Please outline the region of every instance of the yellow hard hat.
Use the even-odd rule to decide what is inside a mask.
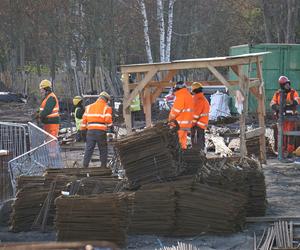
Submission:
[[[109,100],[111,99],[110,95],[106,92],[104,91],[99,94],[100,97],[104,97]]]
[[[49,80],[45,79],[41,81],[39,86],[41,90],[42,89],[47,88],[47,87],[51,88],[52,86],[51,82]]]
[[[73,99],[73,104],[74,106],[78,105],[79,102],[83,100],[81,96],[75,96]]]
[[[191,86],[192,91],[194,91],[194,90],[199,88],[204,86],[199,82],[193,82]]]

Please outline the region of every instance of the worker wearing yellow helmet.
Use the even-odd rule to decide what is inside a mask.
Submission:
[[[107,146],[107,134],[108,130],[112,127],[112,108],[108,104],[111,98],[107,92],[104,91],[100,93],[99,97],[96,102],[86,107],[85,113],[84,113],[80,129],[81,129],[82,133],[86,132],[86,143],[83,164],[84,167],[88,167],[96,144],[97,144],[100,152],[101,167],[107,167],[107,153],[108,155]]]
[[[38,116],[39,120],[43,123],[43,129],[50,134],[56,137],[58,137],[59,126],[60,122],[59,107],[59,103],[58,99],[52,90],[52,83],[48,80],[46,79],[41,81],[39,86],[43,99],[39,109]]]
[[[80,127],[82,122],[82,118],[85,111],[85,109],[83,103],[83,98],[80,96],[75,96],[73,99],[73,104],[75,109],[74,111],[74,115],[76,127],[77,134],[76,135],[76,141],[78,141],[78,142],[82,140],[81,132],[80,131]]]
[[[191,135],[192,147],[198,150],[204,150],[205,144],[205,130],[207,129],[209,118],[210,105],[203,93],[203,87],[201,83],[199,82],[194,82],[191,87],[192,95],[193,93],[194,112],[192,126]]]

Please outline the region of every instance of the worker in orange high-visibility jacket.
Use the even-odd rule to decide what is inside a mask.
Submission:
[[[96,102],[86,107],[83,117],[80,129],[83,133],[83,137],[86,137],[86,143],[83,164],[84,167],[88,167],[96,144],[97,144],[100,152],[101,167],[107,167],[107,156],[108,152],[107,145],[107,131],[112,128],[112,108],[107,104],[111,98],[108,93],[104,91],[100,93],[99,97]]]
[[[185,83],[181,81],[180,81],[175,84],[173,91],[174,91],[175,99],[174,103],[170,112],[168,120],[170,121],[175,120],[177,121],[179,126],[178,135],[180,144],[182,149],[187,149],[187,137],[188,133],[190,133],[192,125],[193,115],[193,98],[192,96],[186,87]]]
[[[50,81],[45,79],[40,82],[40,91],[44,98],[40,106],[39,111],[37,114],[37,118],[43,123],[43,129],[50,134],[56,137],[58,137],[59,127],[60,122],[59,107],[59,102],[56,96],[52,91],[52,85]]]
[[[283,113],[284,117],[296,115],[297,111],[297,106],[299,103],[299,96],[296,90],[295,90],[291,88],[291,84],[289,80],[286,76],[280,76],[278,81],[280,86],[280,90],[277,90],[274,95],[270,104],[271,108],[275,111],[275,116],[278,120],[281,100],[280,95],[280,94],[282,90],[285,97],[285,103],[283,103]],[[283,153],[286,153],[288,156],[292,156],[292,152],[296,149],[295,148],[294,138],[288,136],[284,136],[283,141]],[[295,130],[295,122],[291,121],[284,121],[283,124],[283,132],[291,131]],[[277,137],[277,135],[274,136]]]
[[[205,146],[205,130],[207,129],[208,125],[209,117],[210,105],[203,93],[203,88],[202,84],[198,82],[194,82],[191,87],[193,96],[194,110],[193,120],[191,134],[192,147],[198,150],[204,150]]]

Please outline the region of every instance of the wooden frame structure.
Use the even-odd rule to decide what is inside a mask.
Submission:
[[[232,94],[234,90],[239,90],[242,94],[244,98],[243,111],[240,117],[240,146],[241,156],[247,156],[246,140],[256,136],[260,136],[260,158],[262,162],[266,161],[265,123],[265,99],[264,84],[262,74],[262,65],[263,55],[271,52],[263,52],[259,53],[246,54],[235,56],[222,57],[179,60],[166,63],[136,64],[128,65],[121,65],[121,69],[124,93],[123,110],[127,130],[132,131],[130,105],[133,99],[139,94],[143,104],[146,121],[146,127],[151,126],[151,105],[160,94],[165,87],[170,87],[174,86],[173,77],[177,74],[179,70],[200,69],[207,69],[215,76],[219,83],[227,87]],[[259,128],[246,132],[246,118],[248,111],[248,103],[249,91],[253,94],[258,102],[258,106],[257,110],[259,122]],[[220,72],[217,68],[230,68],[237,76],[238,81],[228,81]],[[255,63],[257,74],[255,78],[250,78],[245,72],[245,65],[251,66]],[[137,82],[133,83],[129,83],[129,74],[137,74]],[[208,81],[207,85],[212,85]],[[160,78],[162,80],[156,80]]]

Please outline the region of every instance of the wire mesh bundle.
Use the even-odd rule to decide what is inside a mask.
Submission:
[[[47,196],[49,190],[44,184],[45,178],[40,176],[20,176],[17,180],[17,189],[16,198],[12,206],[12,212],[10,222],[10,230],[14,232],[26,231],[31,230],[34,221],[42,206],[43,202]]]
[[[166,179],[166,178],[178,175],[181,171],[182,159],[181,149],[179,143],[176,129],[171,129],[166,125],[160,124],[154,127],[146,129],[144,131],[130,135],[116,142],[115,144],[127,177],[132,186],[137,186],[152,182]]]
[[[190,190],[184,190],[176,189],[176,226],[174,234],[178,236],[189,236],[199,234],[203,232],[216,233],[230,233],[241,230],[245,222],[245,208],[246,198],[244,195],[234,192],[227,191],[223,189],[213,187],[203,184],[195,183]]]
[[[165,185],[164,187],[147,190],[140,190],[134,193],[132,205],[132,212],[131,221],[129,229],[129,232],[135,234],[149,234],[166,235],[170,235],[174,228],[175,220],[175,189]]]
[[[183,158],[183,160],[186,164],[186,166],[182,173],[182,174],[187,175],[197,174],[202,167],[206,164],[207,160],[204,153],[194,149],[188,149],[184,151],[182,156]]]
[[[104,194],[88,196],[62,196],[56,199],[56,217],[57,239],[60,241],[85,241],[104,240],[113,242],[120,246],[124,246],[126,242],[126,234],[128,222],[127,217],[128,219],[127,195],[123,193]]]
[[[199,178],[201,183],[207,183],[208,185],[221,188],[246,195],[247,199],[246,209],[247,213],[247,216],[262,216],[265,214],[266,206],[266,191],[265,180],[264,175],[260,167],[258,162],[252,159],[246,158],[242,159],[236,158],[220,158],[218,159],[209,159],[207,163],[201,170],[199,173]]]

